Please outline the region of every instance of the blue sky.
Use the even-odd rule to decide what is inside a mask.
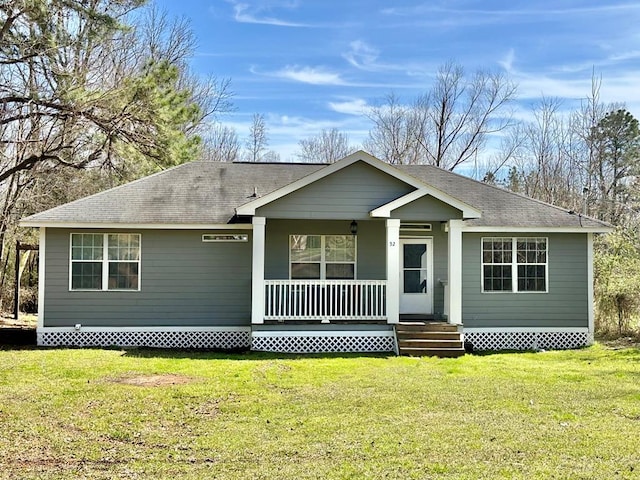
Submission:
[[[459,63],[470,73],[479,68],[503,72],[519,86],[516,113],[526,118],[527,106],[541,96],[562,98],[567,109],[575,107],[590,91],[592,71],[602,76],[601,98],[607,102],[624,102],[633,115],[640,118],[640,2],[628,0],[575,1],[571,0],[524,1],[514,0],[435,0],[431,1],[319,0],[156,0],[156,4],[171,14],[189,18],[199,45],[191,64],[198,74],[230,78],[236,111],[220,119],[236,129],[241,140],[247,135],[252,115],[259,112],[265,116],[271,148],[279,153],[283,161],[293,160],[300,140],[319,133],[324,128],[336,128],[348,134],[352,144],[359,144],[366,138],[370,125],[362,112],[392,92],[408,102],[428,89],[439,66],[448,61]]]

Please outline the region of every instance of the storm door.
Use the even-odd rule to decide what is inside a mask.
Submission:
[[[433,314],[433,264],[432,239],[419,238],[413,239],[406,238],[400,240],[400,314]]]

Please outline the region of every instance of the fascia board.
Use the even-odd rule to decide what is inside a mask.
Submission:
[[[481,218],[481,212],[468,204],[464,203],[445,193],[432,187],[422,188],[419,189],[379,207],[370,212],[370,217],[377,217],[386,218],[390,217],[392,211],[399,208],[427,195],[431,196],[461,211],[464,218],[470,219]]]
[[[188,230],[250,230],[254,227],[250,224],[174,224],[142,223],[112,223],[78,222],[22,221],[18,224],[22,227],[47,228],[93,229],[125,229]]]
[[[489,233],[611,233],[614,229],[610,227],[527,227],[520,226],[516,227],[504,226],[466,226],[462,225],[462,232]]]

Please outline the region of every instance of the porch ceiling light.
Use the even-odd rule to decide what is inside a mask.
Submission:
[[[352,235],[356,235],[357,234],[358,226],[357,222],[354,220],[353,220],[350,225],[350,231]]]

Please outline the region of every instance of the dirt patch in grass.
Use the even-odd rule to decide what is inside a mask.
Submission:
[[[617,350],[623,349],[632,348],[640,349],[640,337],[636,336],[632,336],[628,337],[608,338],[601,338],[597,340],[608,349]]]
[[[18,329],[35,329],[37,325],[37,316],[35,315],[21,313],[18,319],[13,318],[12,314],[5,312],[0,312],[0,328]]]
[[[194,379],[187,376],[175,374],[159,374],[155,375],[129,375],[110,380],[114,383],[145,387],[156,387],[165,386],[182,385],[190,383],[194,381]]]

